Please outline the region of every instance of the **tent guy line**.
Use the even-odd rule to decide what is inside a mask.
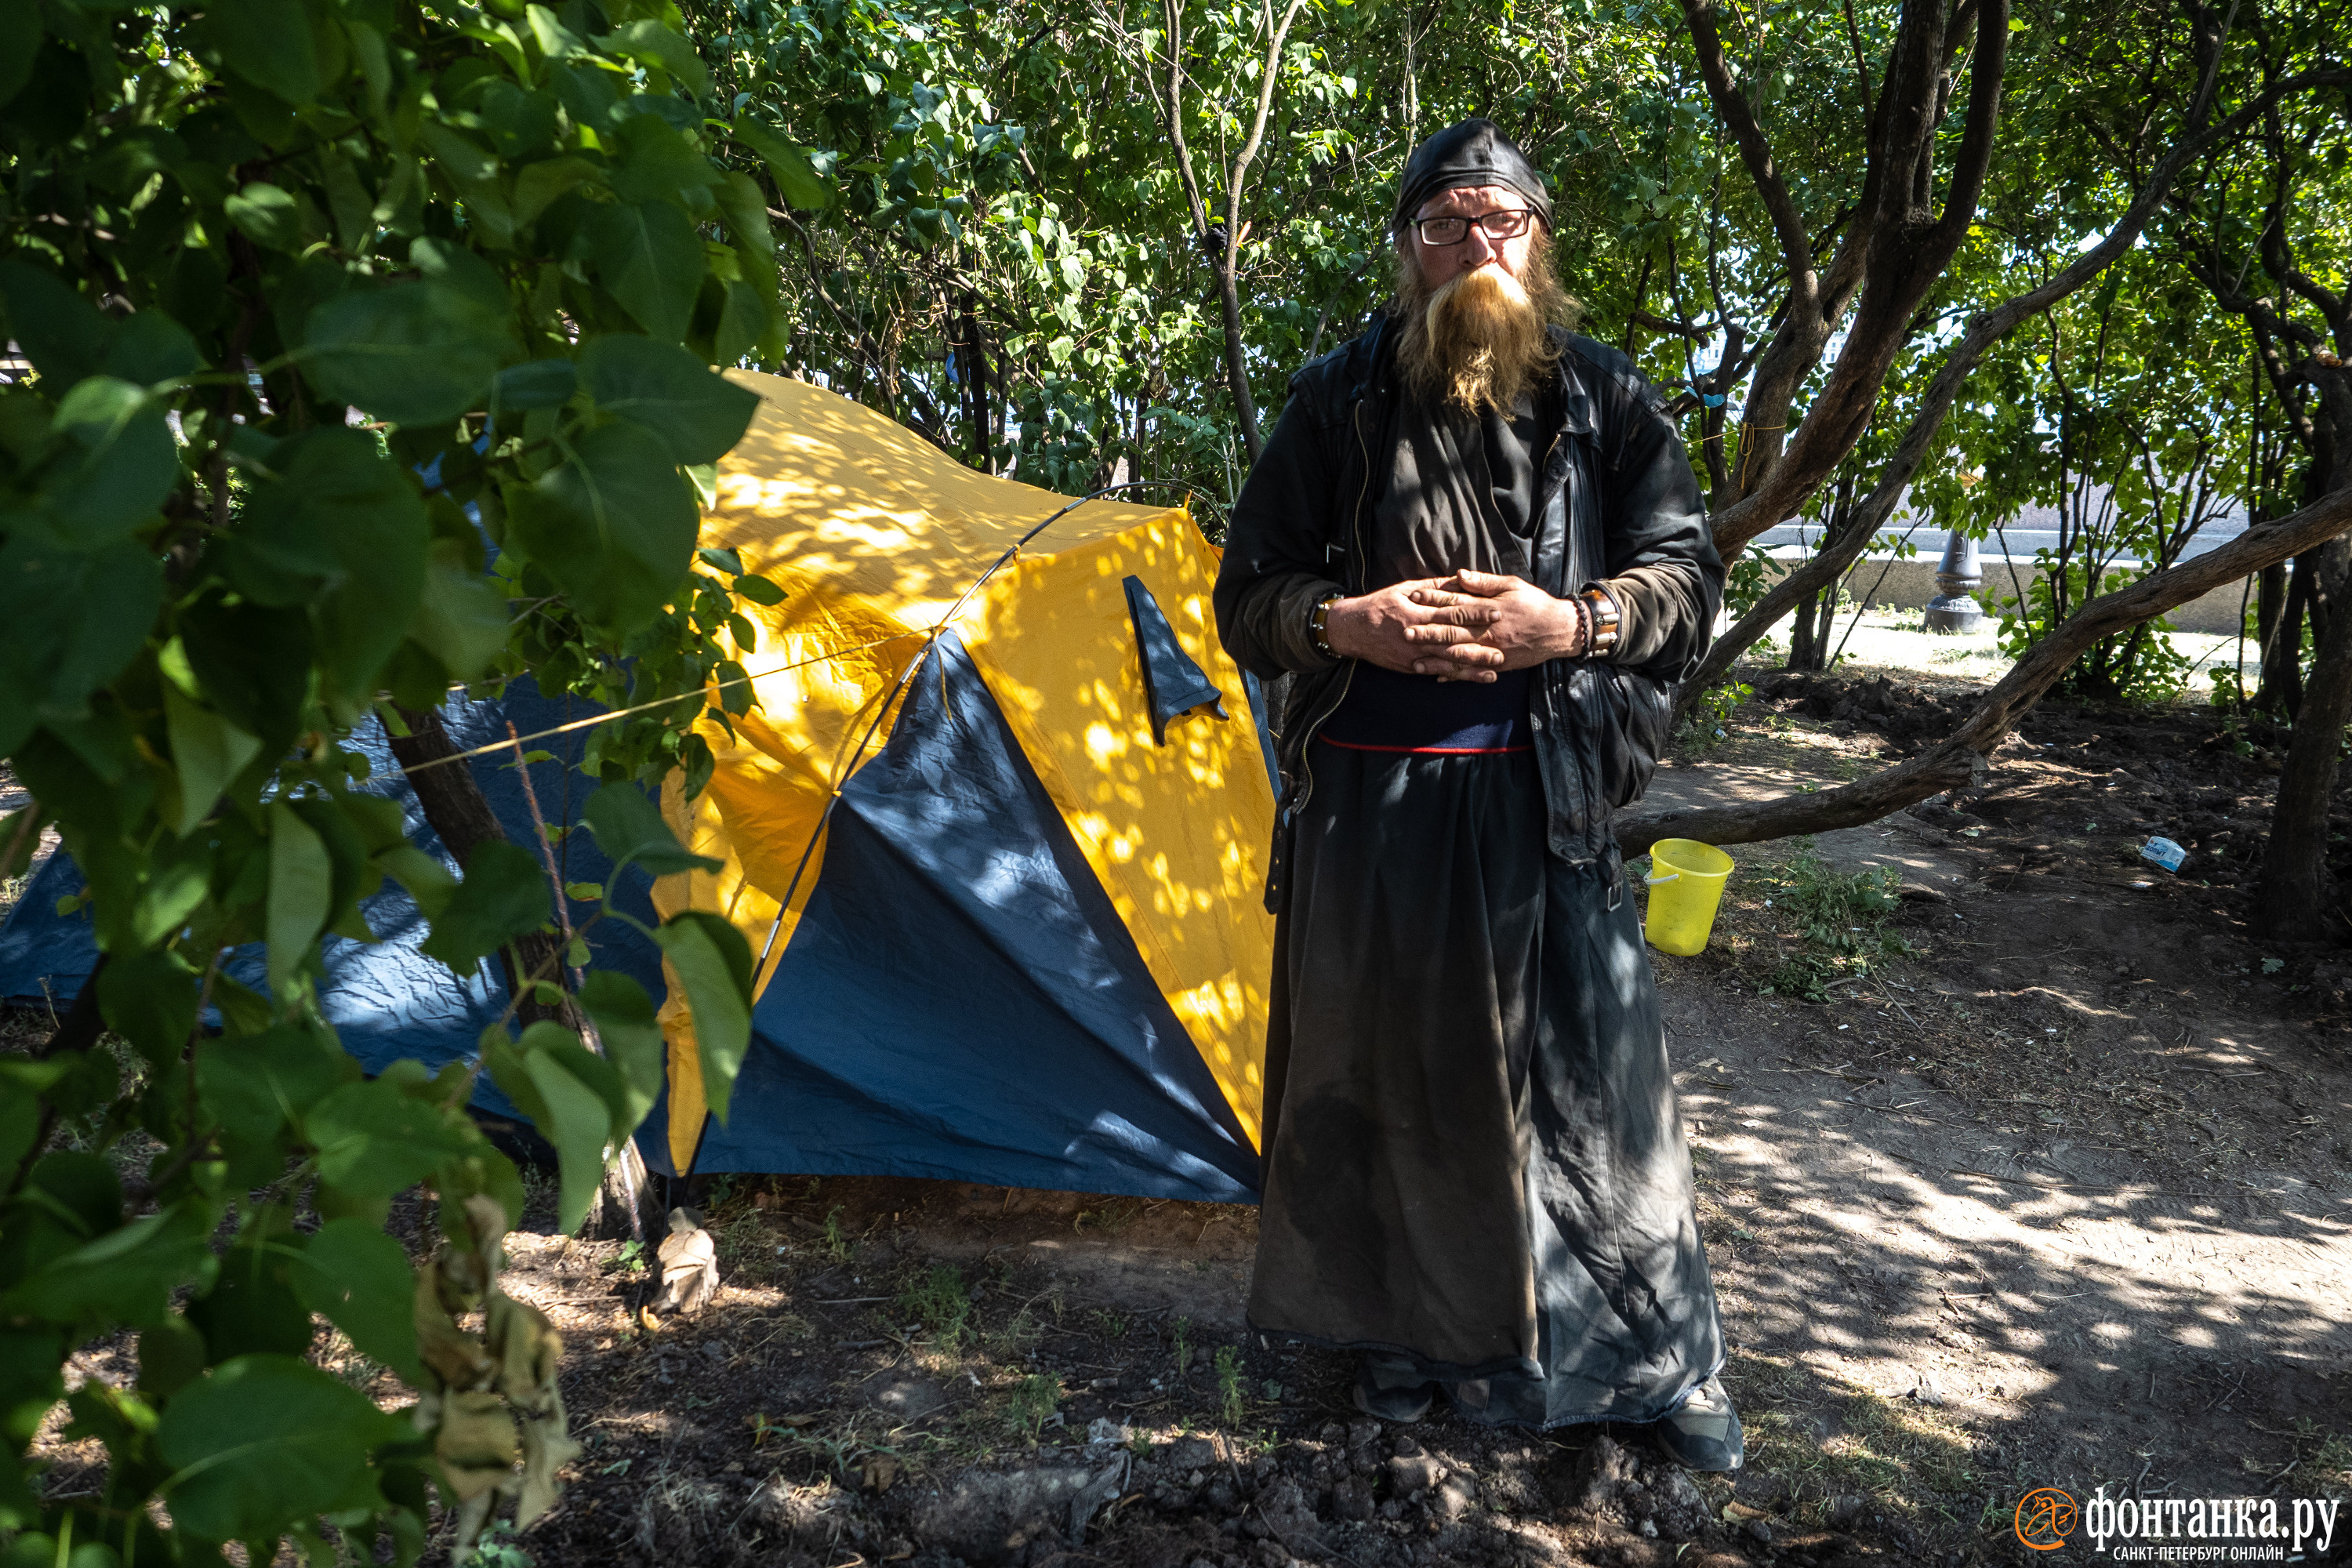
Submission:
[[[1108,495],[1134,489],[1173,486],[1194,495],[1199,493],[1180,481],[1143,480],[1106,487],[1069,502],[1026,533],[976,578],[937,625],[927,633],[904,632],[706,686],[697,692],[688,692],[579,720],[509,740],[459,752],[400,769],[406,775],[518,747],[525,743],[587,728],[756,681],[775,675],[919,636],[925,637],[925,643],[892,692],[892,702],[920,665],[930,647],[953,621],[971,596],[1042,531],[1080,505]],[[851,766],[864,754],[864,740]]]
[[[685,692],[621,710],[596,714],[547,729],[438,757],[399,770],[407,776],[441,766],[515,749],[530,742],[563,734],[689,700],[707,700],[709,693],[757,680],[924,634],[910,630],[730,679],[709,684],[696,691]],[[929,635],[936,637],[939,627]]]

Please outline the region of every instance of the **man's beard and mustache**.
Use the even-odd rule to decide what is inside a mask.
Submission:
[[[1559,352],[1546,331],[1551,323],[1570,324],[1578,311],[1577,302],[1563,291],[1550,264],[1548,244],[1531,247],[1523,271],[1516,277],[1498,267],[1480,267],[1433,289],[1410,255],[1400,256],[1397,279],[1398,310],[1404,329],[1398,357],[1409,388],[1423,401],[1476,413],[1490,409],[1506,413],[1554,366]]]

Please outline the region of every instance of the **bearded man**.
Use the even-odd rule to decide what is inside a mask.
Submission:
[[[1743,1436],[1717,1379],[1723,1348],[1651,972],[1609,816],[1641,792],[1665,735],[1669,684],[1696,667],[1723,584],[1689,459],[1659,396],[1622,354],[1564,329],[1572,309],[1549,264],[1551,203],[1541,175],[1491,123],[1473,119],[1430,138],[1407,162],[1395,218],[1396,304],[1363,335],[1306,367],[1235,507],[1214,600],[1224,647],[1258,677],[1294,676],[1276,730],[1286,787],[1267,898],[1278,919],[1266,1070],[1261,1236],[1249,1314],[1261,1333],[1362,1352],[1356,1402],[1384,1419],[1417,1420],[1441,1389],[1471,1419],[1541,1427],[1601,1419],[1651,1424],[1668,1454],[1695,1469],[1736,1468]]]

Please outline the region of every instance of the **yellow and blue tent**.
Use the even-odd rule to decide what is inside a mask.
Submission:
[[[787,590],[780,605],[754,608],[758,646],[738,649],[758,704],[727,728],[706,721],[718,768],[693,801],[673,782],[665,805],[680,836],[721,868],[645,884],[634,872],[606,888],[614,905],[643,920],[693,906],[734,921],[758,960],[752,1038],[724,1125],[709,1115],[691,1026],[681,1001],[664,1006],[670,1061],[666,1097],[638,1137],[649,1164],[667,1173],[890,1173],[1225,1201],[1254,1196],[1272,928],[1258,898],[1275,805],[1254,690],[1216,643],[1209,600],[1216,557],[1185,511],[1067,498],[969,470],[888,419],[823,390],[780,377],[740,375],[764,400],[750,434],[720,466],[702,535]],[[320,1012],[371,1073],[405,1057],[432,1068],[469,1058],[507,1002],[496,964],[457,977],[419,951],[425,922],[405,893],[390,882],[362,902],[377,941],[328,940]],[[493,808],[518,841],[534,833],[525,776],[557,821],[574,819],[587,714],[521,680],[494,700],[453,700],[444,720]],[[0,998],[39,1003],[77,994],[97,960],[78,868],[56,854],[0,927]],[[379,730],[352,738],[426,851],[441,850]],[[591,938],[598,963],[661,986],[656,950],[625,923],[602,922]],[[565,880],[605,881],[609,868],[585,834],[565,837]],[[535,747],[521,767],[495,744],[513,724]],[[258,947],[233,955],[228,972],[263,984]],[[488,1112],[519,1115],[485,1078],[476,1098]]]
[[[705,721],[717,770],[694,800],[673,781],[663,804],[681,839],[721,867],[657,882],[656,907],[718,911],[742,931],[756,960],[752,1041],[723,1124],[710,1114],[681,988],[662,1011],[669,1058],[667,1098],[641,1142],[669,1172],[875,1173],[1228,1201],[1255,1194],[1272,923],[1260,900],[1275,795],[1257,692],[1216,641],[1210,599],[1217,556],[1185,510],[1068,498],[969,469],[881,415],[796,380],[737,373],[763,400],[748,435],[719,465],[701,537],[785,589],[781,604],[753,608],[758,646],[739,650],[758,704],[727,727]]]

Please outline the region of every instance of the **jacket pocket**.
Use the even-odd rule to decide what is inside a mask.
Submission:
[[[1605,665],[1586,665],[1578,671],[1576,705],[1597,772],[1598,793],[1613,811],[1633,805],[1646,792],[1671,736],[1673,708],[1671,688],[1633,669]]]

